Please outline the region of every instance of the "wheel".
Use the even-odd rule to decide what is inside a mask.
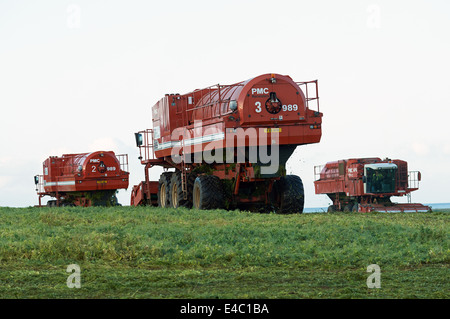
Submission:
[[[352,212],[358,212],[359,210],[359,204],[357,203],[355,203],[352,208]]]
[[[181,171],[176,171],[178,172],[173,173],[171,179],[170,189],[171,194],[170,199],[170,206],[174,208],[183,207],[190,207],[191,203],[188,199],[184,199],[184,195],[182,189],[182,184]],[[189,197],[189,193],[188,191],[188,195]]]
[[[171,194],[170,189],[171,179],[173,172],[166,172],[162,173],[159,180],[158,191],[158,206],[164,208],[170,207],[170,200]]]
[[[330,205],[327,210],[328,213],[331,213],[336,212],[336,207],[334,205]]]
[[[56,207],[57,205],[57,201],[55,200],[50,200],[47,202],[47,206],[50,207]]]
[[[62,202],[61,206],[64,207],[74,207],[75,205],[71,202],[64,202],[66,201]]]
[[[104,190],[102,191],[96,191],[88,192],[85,194],[86,200],[90,200],[91,204],[91,206],[99,206],[106,207],[115,206],[117,201],[116,195],[115,194],[116,190]],[[68,201],[72,202],[74,200],[69,198]]]
[[[111,200],[112,207],[113,206],[122,206],[119,202],[116,194],[114,194]]]
[[[300,177],[295,175],[286,175],[279,180],[275,182],[274,187],[276,201],[277,207],[276,212],[279,214],[286,214],[303,213],[304,205],[304,189],[302,181]]]
[[[346,212],[350,212],[352,211],[353,205],[352,203],[348,203],[350,204],[345,205],[343,211]]]
[[[188,203],[186,207],[191,208],[193,207],[193,189],[196,177],[198,175],[192,172],[187,174],[187,199]]]
[[[194,182],[193,189],[193,207],[196,209],[220,209],[224,207],[224,194],[221,181],[217,176],[209,175],[201,175],[196,178]]]

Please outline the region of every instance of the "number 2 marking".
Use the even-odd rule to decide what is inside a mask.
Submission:
[[[92,168],[92,172],[96,172],[96,166],[93,165]]]
[[[256,108],[255,110],[258,114],[259,113],[263,110],[261,108],[261,104],[260,102],[256,102],[255,104]]]

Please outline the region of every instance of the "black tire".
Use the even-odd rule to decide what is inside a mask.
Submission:
[[[302,181],[300,177],[295,175],[286,175],[279,180],[275,182],[274,187],[276,202],[276,212],[279,214],[286,214],[303,213],[304,205],[304,189]]]
[[[115,205],[117,201],[116,196],[115,197],[116,190],[104,190],[102,191],[97,191],[87,192],[86,197],[87,199],[91,200],[91,206],[97,206],[106,207],[115,206]],[[69,199],[66,200],[70,202],[74,199]]]
[[[328,213],[332,213],[337,211],[336,206],[332,205],[330,205],[327,210]]]
[[[217,176],[209,175],[201,175],[196,178],[193,187],[193,208],[198,209],[204,210],[211,209],[220,209],[224,208],[224,193],[221,180]]]
[[[186,207],[191,208],[193,207],[193,189],[196,177],[198,175],[192,172],[187,174],[187,199],[188,203]]]
[[[60,205],[63,207],[76,207],[74,206],[76,205],[71,202],[64,202]]]
[[[47,207],[56,207],[57,205],[57,201],[55,200],[49,200],[47,203]]]
[[[182,182],[181,171],[176,171],[176,172],[172,174],[170,188],[171,195],[170,196],[170,206],[174,208],[183,207],[190,207],[191,203],[188,199],[184,199],[184,195],[182,189]],[[188,195],[189,197],[189,193],[188,191]]]
[[[158,206],[163,208],[167,208],[170,207],[170,189],[171,179],[173,172],[165,172],[160,175],[158,190]]]

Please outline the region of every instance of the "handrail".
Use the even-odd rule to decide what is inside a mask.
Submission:
[[[119,162],[120,167],[120,171],[121,170],[125,172],[127,172],[129,171],[128,156],[127,154],[120,154],[116,156]]]
[[[317,181],[321,179],[321,175],[320,177],[322,171],[325,166],[326,165],[316,165],[318,166],[314,166],[314,181]]]
[[[45,192],[44,187],[44,176],[42,175],[36,175],[38,178],[38,183],[36,185],[36,190],[38,194],[44,193]]]
[[[298,85],[301,89],[304,84],[305,88],[306,107],[310,109],[309,102],[312,101],[316,101],[317,108],[317,112],[320,112],[319,102],[318,87],[318,80],[311,80],[313,81],[300,82],[296,82],[297,86]],[[315,88],[315,96],[313,97],[309,97],[308,86],[309,83],[310,85],[314,84]]]
[[[154,151],[153,136],[153,129],[145,129],[147,130],[140,131],[136,134],[140,134],[143,136],[143,140],[141,145],[139,145],[139,150],[140,154],[139,159],[141,160],[141,164],[148,160],[153,159],[155,159]]]
[[[186,96],[194,98],[194,94],[199,93],[201,94],[199,101],[202,101],[206,96],[209,99],[201,105],[186,109],[186,112],[193,111],[206,107],[207,107],[228,102],[230,102],[230,98],[222,98],[223,94],[223,88],[230,88],[225,94],[229,92],[229,90],[235,87],[243,86],[245,85],[241,83],[236,83],[238,84],[224,85],[217,84],[205,88],[196,90]],[[213,100],[213,96],[218,96],[218,100]],[[195,105],[195,101],[193,99],[192,104]],[[208,91],[205,95],[204,92],[207,90]],[[217,92],[217,94],[215,95],[212,94]]]
[[[409,171],[408,174],[408,188],[411,189],[418,189],[420,180],[419,178],[420,172],[418,171]]]
[[[233,88],[246,85],[242,83],[236,83],[238,84],[224,85],[217,84],[205,88],[196,90],[186,95],[189,99],[191,96],[192,100],[190,104],[195,105],[194,95],[200,93],[200,97],[197,101],[201,101],[207,96],[207,100],[200,105],[195,106],[191,108],[187,107],[185,112],[191,112],[207,107],[211,107],[215,105],[219,105],[225,103],[230,103],[231,99],[230,97],[226,98],[221,98],[227,93]],[[309,102],[316,101],[317,108],[317,112],[320,112],[319,98],[318,91],[318,80],[311,80],[313,81],[295,82],[304,92],[306,100],[306,107],[311,109]],[[310,92],[309,87],[314,85],[313,91],[314,95],[310,97]],[[226,91],[224,95],[223,88],[228,88],[227,92]],[[217,100],[213,100],[215,96],[219,96]]]

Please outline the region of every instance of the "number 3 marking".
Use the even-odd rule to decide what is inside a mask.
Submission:
[[[259,113],[263,110],[261,108],[261,104],[260,102],[256,102],[255,104],[256,108],[255,110],[258,114]]]

